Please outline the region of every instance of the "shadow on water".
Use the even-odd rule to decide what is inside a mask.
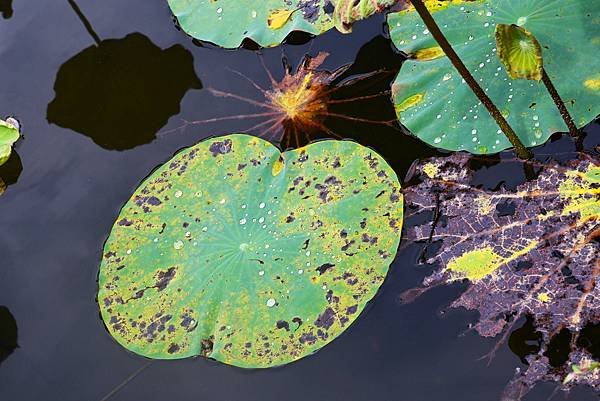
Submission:
[[[194,70],[192,54],[179,44],[164,50],[152,43],[149,38],[140,33],[132,33],[121,39],[100,39],[74,2],[69,2],[96,44],[87,48],[64,63],[59,69],[54,87],[55,97],[47,107],[47,121],[90,137],[98,145],[109,150],[125,150],[154,141],[157,133],[167,122],[170,117],[179,113],[181,100],[189,89],[201,89],[202,85]]]
[[[18,347],[17,338],[18,331],[16,321],[8,308],[4,306],[0,306],[0,364]]]
[[[0,0],[0,13],[4,19],[8,19],[12,17],[13,13],[12,4],[12,0]]]
[[[0,196],[6,191],[9,186],[16,183],[23,169],[22,163],[20,157],[14,149],[11,155],[7,162],[0,167]]]

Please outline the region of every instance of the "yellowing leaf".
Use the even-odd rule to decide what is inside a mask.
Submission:
[[[497,48],[497,55],[504,65],[512,79],[518,79],[541,80],[543,73],[543,63],[541,47],[539,43],[532,33],[517,25],[497,24],[495,33]]]
[[[290,19],[296,10],[277,9],[279,10],[273,10],[270,14],[268,18],[268,24],[269,28],[274,30],[282,28]]]

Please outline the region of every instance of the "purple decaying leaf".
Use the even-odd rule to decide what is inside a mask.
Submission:
[[[469,155],[456,154],[449,157],[430,159],[419,164],[415,170],[422,182],[406,189],[405,194],[408,216],[428,212],[434,216],[428,223],[407,228],[406,236],[411,242],[438,242],[442,248],[426,262],[439,264],[440,268],[425,279],[422,288],[407,292],[409,299],[436,285],[467,279],[472,284],[451,306],[480,311],[480,318],[474,329],[486,338],[503,334],[490,357],[505,340],[520,317],[531,316],[546,345],[560,330],[567,329],[572,333],[570,360],[559,369],[551,366],[544,355],[545,345],[537,355],[529,357],[530,367],[525,371],[517,374],[506,390],[503,400],[519,400],[537,381],[558,381],[565,390],[576,384],[586,384],[600,391],[600,367],[587,352],[577,344],[578,333],[587,325],[600,322],[600,262],[599,258],[600,218],[600,168],[598,160],[582,156],[566,165],[537,163],[533,168],[540,169],[538,177],[519,185],[514,192],[503,188],[492,192],[472,185],[474,171],[469,168]]]

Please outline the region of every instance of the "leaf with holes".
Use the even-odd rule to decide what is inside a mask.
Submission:
[[[568,130],[543,83],[532,81],[513,81],[507,74],[496,54],[495,25],[500,24],[516,24],[531,32],[542,46],[544,66],[566,104],[577,125],[581,127],[600,114],[600,58],[592,56],[597,53],[600,36],[600,2],[584,0],[503,0],[468,2],[453,0],[446,3],[434,2],[429,3],[436,21],[469,70],[509,122],[526,146],[535,146],[543,143],[554,133]],[[387,16],[392,39],[398,49],[413,57],[405,62],[393,86],[393,97],[399,120],[418,137],[430,145],[449,150],[463,150],[479,154],[495,153],[511,146],[485,108],[462,79],[426,28],[416,12],[412,8]]]
[[[19,123],[14,119],[10,118],[6,121],[0,120],[0,165],[6,163],[10,157],[14,143],[18,140],[20,136],[19,131]]]
[[[99,276],[99,300],[103,319],[114,338],[129,350],[151,358],[173,359],[202,355],[239,367],[268,367],[288,363],[315,352],[347,329],[377,292],[396,253],[401,229],[403,200],[395,173],[382,158],[373,151],[350,141],[324,141],[283,153],[266,141],[246,135],[236,134],[204,141],[179,153],[145,180],[123,208],[106,243]]]
[[[482,336],[492,337],[504,332],[503,342],[521,316],[531,315],[546,345],[556,333],[565,327],[578,334],[586,325],[600,322],[600,255],[600,162],[595,158],[582,156],[564,166],[556,163],[538,165],[541,171],[535,180],[525,182],[512,191],[502,188],[497,191],[487,191],[473,184],[474,172],[469,167],[470,158],[465,154],[457,154],[446,158],[435,158],[422,163],[416,169],[423,182],[405,189],[406,206],[417,214],[428,212],[435,215],[431,222],[408,229],[408,238],[413,241],[438,243],[441,247],[427,262],[440,264],[440,269],[425,279],[421,288],[408,291],[403,298],[407,300],[437,285],[467,279],[471,285],[451,306],[480,311],[480,318],[474,329]],[[540,351],[540,365],[524,374],[526,378],[549,379],[550,367]],[[573,356],[580,360],[584,357],[573,349]],[[565,365],[561,380],[567,375]],[[590,381],[591,386],[599,383]]]
[[[341,32],[350,32],[352,23],[358,20],[363,19],[393,4],[398,0],[326,0],[264,0],[260,1],[248,0],[168,0],[174,14],[185,32],[197,39],[214,43],[225,48],[238,48],[246,38],[253,40],[261,46],[268,47],[279,45],[292,31],[300,31],[315,35],[323,33],[336,26]]]

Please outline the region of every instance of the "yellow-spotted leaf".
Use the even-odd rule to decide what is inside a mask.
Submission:
[[[105,245],[99,276],[99,300],[102,316],[112,336],[127,349],[150,358],[173,359],[201,355],[241,367],[268,367],[285,364],[311,354],[331,341],[349,327],[382,284],[398,246],[403,214],[403,200],[396,174],[383,159],[373,151],[350,141],[324,141],[282,153],[269,142],[246,135],[236,134],[204,141],[179,153],[145,180],[124,206]]]

